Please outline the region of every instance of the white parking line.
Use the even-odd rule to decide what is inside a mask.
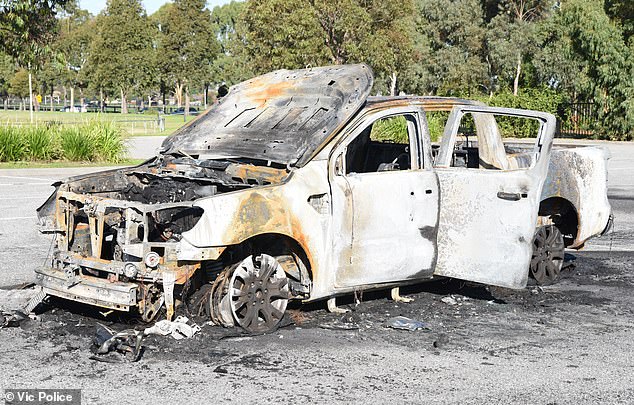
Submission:
[[[38,217],[34,216],[27,216],[23,217],[14,217],[0,218],[0,221],[7,221],[16,220],[31,219],[35,219]]]
[[[34,185],[46,185],[51,186],[51,183],[0,183],[0,186],[22,186],[29,185],[27,186]]]
[[[25,197],[4,197],[0,198],[0,200],[17,200],[34,199],[42,199],[45,197],[39,196],[27,196]]]
[[[48,181],[54,181],[54,179],[37,177],[17,176],[6,176],[0,175],[0,178],[17,179],[35,180]]]

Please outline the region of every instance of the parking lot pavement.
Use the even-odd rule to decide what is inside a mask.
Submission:
[[[596,251],[600,250],[629,251],[634,250],[634,142],[598,142],[609,150],[611,156],[608,162],[608,196],[615,218],[613,232],[599,238],[591,239],[586,245],[585,250]]]
[[[387,300],[388,292],[367,294],[357,306],[347,297],[352,312],[344,316],[328,313],[317,305],[302,309],[296,324],[262,336],[248,337],[222,327],[204,325],[200,334],[189,340],[175,340],[168,337],[147,337],[144,357],[137,363],[109,364],[92,361],[90,347],[97,323],[105,322],[100,314],[87,316],[75,307],[50,308],[40,315],[42,321],[19,328],[7,328],[0,330],[0,390],[18,387],[45,388],[82,388],[82,399],[88,403],[175,402],[209,402],[260,403],[298,401],[321,403],[384,403],[395,402],[441,404],[559,404],[634,403],[634,375],[632,371],[634,328],[631,321],[634,314],[633,237],[627,235],[634,222],[634,144],[607,144],[611,151],[609,196],[617,218],[613,252],[601,251],[605,238],[589,244],[587,252],[577,253],[576,266],[570,266],[560,283],[548,287],[514,290],[443,280],[407,287],[405,294],[416,298],[408,305]],[[34,211],[52,191],[51,181],[100,168],[0,170],[0,287],[30,280],[34,268],[44,262],[51,240],[37,232]],[[430,330],[411,332],[384,328],[385,320],[398,315],[427,322]],[[325,327],[345,321],[356,328],[339,330]],[[129,323],[113,325],[117,331],[132,327]],[[452,296],[453,305],[442,300]]]
[[[128,141],[128,157],[132,159],[147,159],[156,155],[163,141],[167,137],[161,136],[147,136],[143,137],[131,137]]]
[[[14,285],[30,281],[35,268],[44,264],[51,245],[51,236],[40,234],[37,229],[36,210],[55,189],[50,184],[66,177],[95,171],[104,170],[104,168],[91,167],[87,168],[24,169],[12,169],[0,170],[0,287]]]

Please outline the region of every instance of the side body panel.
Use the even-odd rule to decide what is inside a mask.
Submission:
[[[193,229],[184,233],[181,243],[185,242],[190,247],[182,250],[180,260],[215,259],[184,256],[188,254],[195,255],[205,251],[206,247],[223,247],[238,244],[254,236],[265,234],[277,234],[287,236],[295,240],[303,249],[307,255],[313,278],[313,296],[318,298],[332,293],[331,269],[334,264],[330,260],[330,226],[331,220],[330,209],[330,189],[327,179],[327,162],[323,160],[314,160],[302,168],[296,169],[290,179],[283,184],[224,194],[196,201],[195,205],[204,209],[204,214]]]
[[[538,209],[541,183],[538,177],[520,171],[492,173],[478,170],[473,171],[466,169],[437,169],[441,191],[438,242],[438,262],[434,274],[489,284],[521,289],[526,284]],[[523,194],[527,196],[516,201],[503,200],[497,197],[498,192]]]
[[[578,227],[575,241],[568,247],[575,248],[582,247],[585,241],[603,231],[607,225],[611,211],[611,207],[607,197],[607,151],[602,148],[593,146],[583,147],[560,147],[553,150],[549,165],[547,179],[542,193],[541,200],[553,197],[561,197],[571,202],[577,212],[578,220]]]
[[[345,130],[340,144],[333,150],[329,172],[332,191],[333,215],[333,252],[339,267],[333,269],[336,273],[336,290],[343,292],[359,287],[408,280],[431,278],[436,260],[436,238],[438,223],[438,179],[432,168],[425,119],[421,111],[414,107],[394,107],[364,113]],[[415,117],[415,129],[410,129],[410,146],[412,153],[412,166],[410,170],[344,174],[336,172],[337,158],[342,159],[340,164],[345,168],[346,145],[377,119],[403,114]]]
[[[334,216],[352,216],[352,222],[345,221],[343,226],[337,229],[340,242],[337,250],[340,257],[344,257],[337,270],[336,283],[337,287],[348,287],[413,279],[430,278],[436,259],[436,238],[438,215],[438,187],[436,175],[431,171],[396,171],[349,176],[347,179],[337,178],[332,189],[341,187],[341,191],[332,196],[335,203]],[[340,204],[341,198],[347,200]],[[347,206],[352,209],[340,209]]]

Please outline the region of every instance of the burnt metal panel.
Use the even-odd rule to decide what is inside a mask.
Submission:
[[[532,249],[532,242],[542,190],[546,177],[555,127],[555,118],[550,114],[525,110],[472,106],[457,106],[451,113],[436,162],[441,192],[438,240],[438,260],[434,274],[511,288],[522,288],[526,285]],[[498,168],[494,170],[486,169],[450,167],[451,154],[456,139],[461,117],[464,113],[477,113],[521,117],[540,120],[541,127],[533,149],[537,158],[532,166],[520,169]],[[500,146],[499,131],[486,129],[481,135],[488,138],[483,144],[490,148]],[[480,125],[496,125],[494,120],[481,120]],[[510,199],[506,196],[518,196]]]
[[[162,146],[162,152],[183,151],[192,155],[209,155],[225,157],[243,157],[275,162],[280,164],[301,166],[328,140],[333,133],[344,124],[361,108],[369,94],[373,83],[372,71],[368,66],[360,64],[323,67],[297,70],[278,70],[235,85],[221,101],[204,114],[165,140]]]

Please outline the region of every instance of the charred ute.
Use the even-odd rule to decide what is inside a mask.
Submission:
[[[401,285],[443,276],[514,288],[524,288],[530,272],[539,283],[555,282],[561,266],[563,247],[576,248],[608,227],[611,212],[606,195],[606,153],[598,147],[553,148],[555,117],[543,112],[487,107],[467,100],[427,97],[369,97],[374,77],[365,64],[268,73],[232,87],[219,103],[165,140],[159,155],[138,166],[71,178],[56,184],[56,190],[38,211],[42,232],[55,234],[56,247],[49,266],[37,270],[37,282],[46,294],[122,311],[133,311],[149,322],[165,307],[168,319],[189,294],[203,287],[207,292],[207,310],[214,323],[240,326],[251,332],[265,332],[278,326],[289,300],[311,301],[328,298],[333,311],[335,295],[371,288],[392,288],[395,300]],[[531,143],[505,143],[503,130],[511,119],[529,121],[534,134]],[[431,113],[445,113],[446,123],[439,146],[431,143],[427,120]]]

